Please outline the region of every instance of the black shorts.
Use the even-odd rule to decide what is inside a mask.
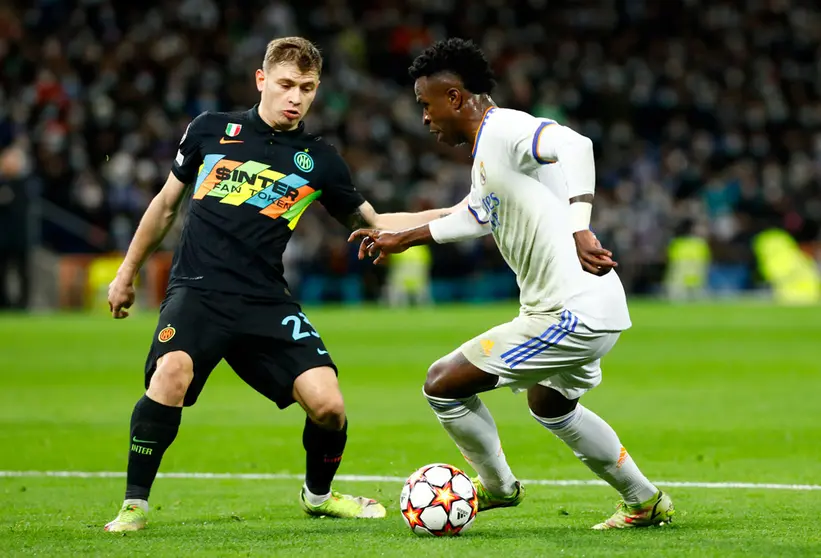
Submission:
[[[164,354],[174,351],[185,351],[193,360],[194,378],[186,393],[184,405],[189,406],[195,403],[211,372],[223,358],[241,379],[281,408],[285,408],[294,402],[292,393],[294,380],[305,371],[319,366],[329,366],[337,370],[319,335],[296,303],[269,301],[250,298],[244,295],[222,293],[186,287],[176,287],[170,291],[161,305],[159,320],[145,366],[145,385],[147,389],[158,359]]]

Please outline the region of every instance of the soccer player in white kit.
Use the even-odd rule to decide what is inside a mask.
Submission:
[[[623,499],[616,512],[594,529],[641,527],[669,522],[674,512],[672,501],[643,475],[612,429],[602,418],[578,403],[580,397],[601,382],[601,360],[631,324],[622,283],[611,268],[615,265],[589,231],[595,175],[591,140],[554,121],[495,106],[489,95],[493,85],[492,73],[482,52],[470,41],[451,39],[433,45],[417,57],[410,71],[426,125],[439,141],[452,145],[472,145],[471,191],[460,210],[420,227],[397,232],[369,230],[355,231],[350,240],[361,239],[360,256],[379,254],[374,262],[418,244],[451,242],[492,234],[502,255],[518,278],[521,306],[519,316],[476,337],[430,366],[423,391],[438,419],[475,470],[480,510],[518,505],[524,499],[524,489],[507,464],[493,417],[476,394],[506,385],[516,392],[526,390],[531,416],[567,444],[584,464],[618,491]]]

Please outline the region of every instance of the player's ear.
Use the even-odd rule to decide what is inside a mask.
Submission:
[[[448,101],[453,110],[458,111],[461,107],[463,103],[464,99],[463,95],[459,89],[455,87],[448,89],[447,93]]]
[[[261,69],[257,69],[255,73],[255,79],[258,91],[262,92],[264,88],[265,76],[265,72]]]

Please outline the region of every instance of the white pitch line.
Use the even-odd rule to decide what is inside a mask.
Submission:
[[[683,488],[781,490],[803,491],[821,491],[821,485],[764,483],[718,482],[654,481],[654,484],[664,487]],[[245,480],[303,480],[304,475],[292,474],[242,473],[222,473],[172,472],[157,474],[161,478],[188,479]],[[15,478],[125,478],[125,472],[100,471],[83,472],[79,471],[0,471],[0,477]],[[538,479],[536,480],[522,480],[522,484],[549,486],[608,486],[603,480],[578,480]],[[395,476],[361,475],[343,475],[335,476],[338,481],[357,482],[404,482],[406,478]]]

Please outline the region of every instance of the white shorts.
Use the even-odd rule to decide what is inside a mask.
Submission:
[[[592,332],[571,311],[565,310],[559,315],[520,315],[510,322],[495,327],[463,344],[460,349],[468,361],[480,369],[499,378],[496,387],[508,386],[516,393],[536,384],[555,389],[568,399],[577,399],[601,382],[600,359],[612,349],[619,337],[620,332]]]

